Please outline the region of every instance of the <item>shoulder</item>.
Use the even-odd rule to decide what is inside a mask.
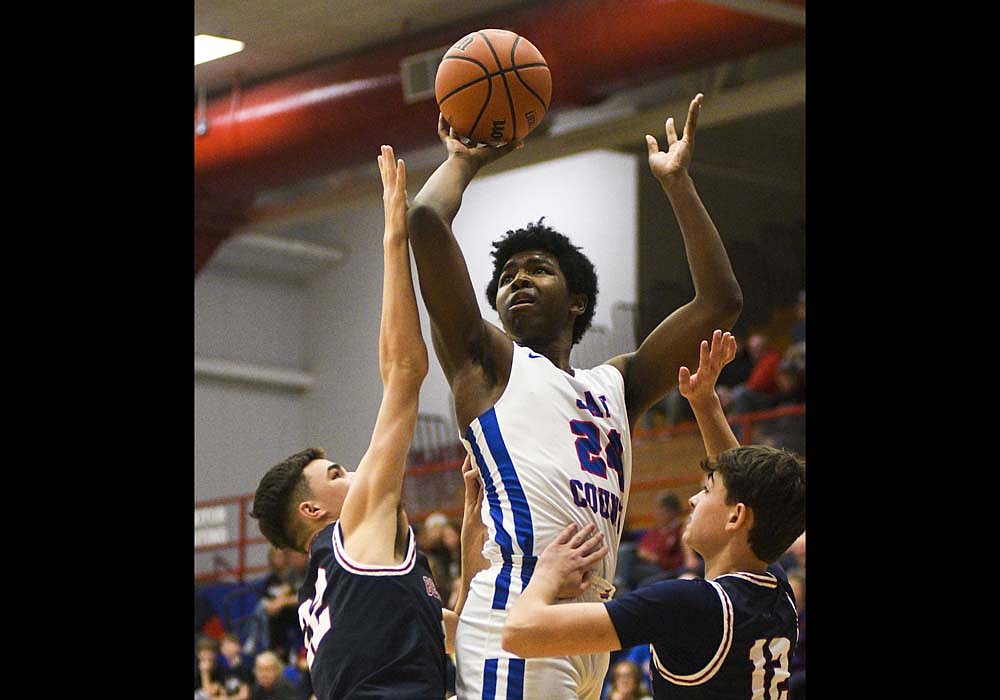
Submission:
[[[605,604],[613,620],[661,618],[665,616],[701,616],[721,609],[720,596],[715,584],[700,578],[696,579],[672,579],[655,583],[637,588],[621,598],[615,598]]]

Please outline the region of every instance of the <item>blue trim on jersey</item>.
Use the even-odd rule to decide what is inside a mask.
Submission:
[[[522,592],[530,581],[537,561],[537,557],[526,557],[522,561],[521,572]]]
[[[511,458],[507,450],[497,419],[495,409],[491,408],[478,418],[490,452],[496,464],[510,501],[510,505],[513,516],[515,534],[522,554],[529,556],[533,555],[533,529],[529,505],[523,491]]]
[[[496,531],[495,540],[503,553],[505,561],[509,561],[509,554],[512,550],[512,541],[510,536],[506,531],[503,525],[502,510],[496,488],[490,475],[481,451],[471,427],[466,430],[466,438],[470,444],[481,475],[484,481],[484,488],[489,506],[490,516],[494,523]]]
[[[491,608],[495,610],[501,610],[505,609],[509,594],[511,575],[512,563],[509,559],[510,555],[504,552],[505,563],[503,564],[495,582],[495,590]]]
[[[523,700],[523,690],[524,680],[525,660],[521,658],[509,658],[508,675],[508,679],[506,700]]]
[[[484,481],[485,492],[489,506],[490,516],[494,523],[496,531],[496,541],[500,548],[501,554],[505,562],[495,582],[494,597],[491,605],[492,609],[505,609],[509,593],[510,575],[512,565],[511,552],[513,548],[511,536],[506,532],[503,523],[502,510],[496,488],[483,458],[481,450],[470,427],[466,433],[466,438],[470,444],[480,473]]]
[[[497,671],[498,663],[498,658],[486,659],[484,666],[484,676],[482,700],[495,700],[496,696]]]

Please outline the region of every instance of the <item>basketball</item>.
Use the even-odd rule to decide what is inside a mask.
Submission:
[[[511,31],[498,29],[483,29],[468,34],[449,48],[438,67],[435,82],[435,93],[440,111],[455,133],[477,143],[500,145],[515,139],[522,139],[538,126],[548,110],[552,91],[551,72],[541,52],[528,40]]]

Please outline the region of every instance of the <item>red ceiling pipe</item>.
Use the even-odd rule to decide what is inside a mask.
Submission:
[[[196,273],[227,234],[219,220],[246,221],[255,194],[359,164],[376,156],[381,143],[391,143],[400,153],[436,143],[437,104],[431,98],[409,105],[403,99],[399,60],[416,53],[450,45],[469,32],[486,26],[509,29],[523,35],[539,48],[553,73],[552,113],[563,107],[595,102],[620,89],[804,39],[804,27],[749,14],[713,3],[682,0],[569,0],[499,14],[414,38],[268,82],[233,91],[206,104],[195,116]],[[230,207],[229,217],[219,217],[220,209]],[[804,6],[804,0],[788,0],[791,5]],[[214,212],[202,221],[202,209]],[[199,123],[208,125],[200,134]]]

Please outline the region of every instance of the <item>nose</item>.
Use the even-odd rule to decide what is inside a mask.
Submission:
[[[531,284],[529,276],[522,270],[518,270],[511,282],[511,289],[517,290]]]

